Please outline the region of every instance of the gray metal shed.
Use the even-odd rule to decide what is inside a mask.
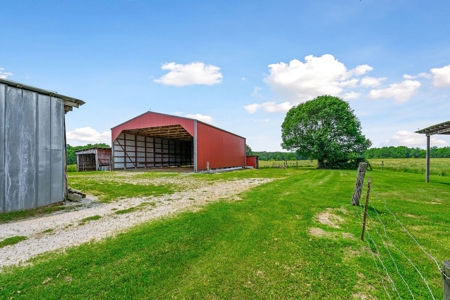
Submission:
[[[65,138],[65,113],[85,103],[83,101],[52,92],[0,78],[0,213],[40,207],[59,202],[63,200],[67,190]]]

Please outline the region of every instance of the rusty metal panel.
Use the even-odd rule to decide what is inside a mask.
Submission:
[[[209,162],[209,167],[213,169],[216,168],[225,168],[230,167],[245,166],[246,161],[245,144],[245,138],[233,134],[208,125],[201,122],[197,122],[197,170],[205,170],[207,167],[207,162]]]
[[[0,213],[3,213],[5,210],[5,196],[4,198],[5,190],[5,179],[6,181],[5,172],[5,158],[4,154],[5,136],[5,118],[6,114],[5,110],[6,96],[6,85],[0,83]]]
[[[38,95],[37,124],[37,128],[38,168],[38,187],[37,206],[39,207],[51,204],[51,168],[49,163],[51,160],[51,146],[50,148],[51,141],[50,137],[51,127],[51,112],[50,108],[51,100],[49,96],[43,95]]]
[[[137,117],[119,125],[113,128],[112,129],[112,141],[114,142],[123,130],[127,130],[145,128],[155,127],[160,126],[181,125],[188,133],[194,136],[194,120],[182,117],[174,116],[163,114],[151,112],[147,112]]]
[[[55,203],[64,200],[64,183],[65,177],[64,162],[65,156],[64,133],[64,104],[63,100],[56,98],[51,98],[50,106],[51,124],[51,135],[50,140],[51,158],[49,163],[51,167],[51,203]]]
[[[5,124],[6,129],[5,140],[5,168],[6,186],[5,191],[6,211],[13,211],[23,209],[28,209],[36,207],[36,102],[37,94],[32,92],[15,88],[7,87],[7,99]]]

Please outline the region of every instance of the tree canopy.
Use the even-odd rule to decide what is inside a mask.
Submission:
[[[282,147],[287,150],[294,151],[300,156],[318,160],[318,168],[331,167],[329,168],[349,166],[349,161],[352,167],[360,161],[364,159],[364,153],[371,145],[371,141],[362,134],[360,122],[350,107],[348,103],[337,97],[324,95],[291,108],[288,112],[282,125]]]

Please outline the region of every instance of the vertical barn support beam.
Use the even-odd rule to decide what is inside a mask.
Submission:
[[[362,161],[359,165],[357,176],[354,193],[353,195],[351,204],[354,206],[358,206],[361,198],[361,196],[364,180],[365,175],[367,167],[367,163],[363,162]]]
[[[450,260],[448,260],[443,262],[442,277],[443,281],[444,299],[445,300],[450,300]]]
[[[426,158],[426,180],[427,184],[429,182],[430,166],[430,135],[427,135],[427,141]]]
[[[197,120],[194,120],[194,172],[197,172],[198,168],[197,159]]]

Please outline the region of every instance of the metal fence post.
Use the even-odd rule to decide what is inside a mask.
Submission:
[[[450,260],[447,260],[442,263],[443,267],[442,272],[443,286],[444,300],[450,300]]]

